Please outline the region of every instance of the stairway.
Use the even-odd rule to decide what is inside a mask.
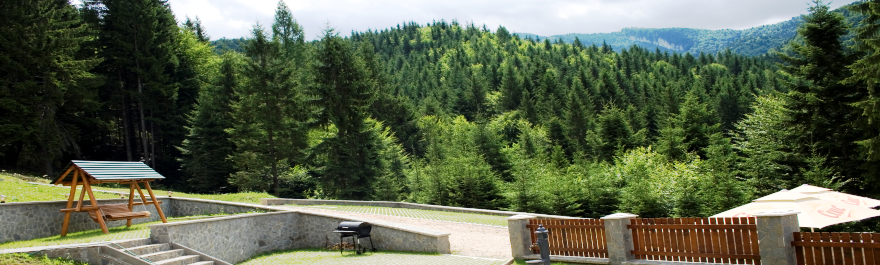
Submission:
[[[212,258],[203,255],[194,251],[167,243],[157,244],[149,244],[145,242],[132,246],[127,246],[111,245],[110,247],[116,250],[124,253],[131,257],[139,258],[137,264],[177,265],[216,265]],[[106,259],[112,263],[118,263],[119,261],[111,259]],[[128,261],[134,261],[130,259]]]

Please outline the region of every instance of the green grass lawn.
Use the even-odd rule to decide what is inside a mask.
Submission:
[[[456,222],[477,224],[507,227],[507,216],[502,216],[468,213],[439,211],[402,208],[384,207],[362,206],[330,205],[287,205],[289,206],[333,210],[349,212],[373,214],[395,216],[435,220]]]
[[[70,187],[50,186],[29,184],[28,182],[49,183],[49,180],[30,176],[14,176],[10,173],[2,172],[0,175],[0,195],[5,195],[7,202],[57,201],[60,200],[67,200],[67,196],[70,191]],[[192,194],[174,191],[172,195],[175,197],[205,199],[246,203],[259,204],[261,198],[276,198],[268,193],[251,192],[247,192],[227,194]],[[93,190],[103,190],[128,193],[130,188],[117,185],[110,184],[108,185],[99,185],[93,186]],[[98,199],[109,199],[120,198],[119,194],[99,192],[93,192]],[[166,196],[169,194],[164,190],[154,190],[155,196]]]
[[[26,254],[22,253],[15,253],[11,254],[0,254],[0,264],[19,265],[83,265],[88,264],[60,258],[54,259],[50,259],[44,256],[30,256]]]
[[[302,249],[270,252],[256,256],[238,264],[243,265],[274,264],[388,264],[442,264],[495,265],[504,263],[499,260],[475,258],[425,253],[419,253],[392,251],[367,252],[361,255],[356,255],[354,251],[350,250],[345,251],[341,255],[339,251],[319,249],[312,249]]]

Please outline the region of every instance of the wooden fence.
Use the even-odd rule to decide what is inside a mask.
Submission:
[[[532,245],[536,246],[536,241],[535,232],[539,225],[542,225],[550,231],[548,239],[550,254],[552,255],[607,258],[607,246],[605,238],[604,220],[598,219],[531,219],[527,226],[531,232],[531,237]],[[536,247],[532,247],[534,254],[540,254]]]
[[[743,218],[654,218],[646,219],[642,218],[632,219],[632,224],[627,227],[632,230],[634,248],[632,252],[636,259],[691,262],[741,264],[753,264],[760,265],[760,259],[756,221],[754,217]]]
[[[796,257],[798,265],[874,265],[880,262],[880,233],[826,233],[795,232],[792,244],[795,249]]]

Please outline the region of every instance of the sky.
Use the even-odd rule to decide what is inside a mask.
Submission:
[[[353,31],[365,31],[369,29],[383,29],[409,22],[423,24],[443,20],[450,22],[455,19],[461,23],[472,23],[479,26],[485,25],[494,32],[502,24],[509,32],[529,33],[547,36],[571,33],[600,33],[615,32],[627,27],[660,28],[678,27],[708,29],[743,29],[785,21],[807,12],[810,0],[554,0],[436,0],[430,1],[412,0],[406,1],[384,0],[283,0],[290,7],[297,22],[303,26],[307,40],[318,39],[328,25],[345,37]],[[168,0],[177,20],[182,21],[187,17],[200,19],[212,39],[249,37],[252,28],[258,22],[266,28],[271,28],[278,0]],[[830,3],[832,10],[857,0],[836,0]]]

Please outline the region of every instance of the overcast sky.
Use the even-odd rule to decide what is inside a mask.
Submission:
[[[389,28],[405,22],[413,21],[423,25],[436,20],[457,20],[461,23],[472,22],[477,25],[486,25],[493,31],[501,24],[511,32],[530,33],[546,36],[570,33],[593,33],[614,32],[626,27],[640,27],[655,28],[678,27],[710,29],[742,29],[784,21],[807,12],[809,0],[585,0],[577,1],[559,0],[533,1],[511,0],[439,0],[425,1],[413,0],[405,1],[383,0],[284,0],[293,12],[295,19],[303,26],[308,39],[317,39],[327,24],[346,36],[352,31]],[[212,39],[249,37],[253,25],[258,22],[267,28],[271,26],[278,0],[168,0],[179,22],[187,16],[200,18]],[[832,9],[851,3],[856,0],[835,0],[830,5]]]

